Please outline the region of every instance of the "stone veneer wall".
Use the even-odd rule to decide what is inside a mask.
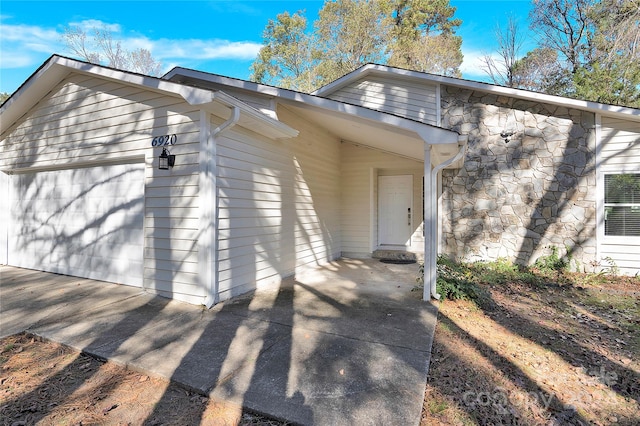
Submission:
[[[532,264],[539,256],[550,254],[552,245],[557,247],[560,255],[572,254],[574,269],[591,270],[596,259],[596,226],[595,119],[594,114],[571,109],[445,86],[441,90],[442,126],[455,130],[468,138],[468,150],[461,168],[444,170],[442,175],[443,197],[442,247],[445,254],[462,260],[491,260],[506,258],[521,264]],[[507,144],[500,133],[506,130],[515,132]]]

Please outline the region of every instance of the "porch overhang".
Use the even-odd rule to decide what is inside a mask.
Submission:
[[[424,249],[424,283],[423,300],[439,299],[436,289],[436,268],[438,240],[437,173],[444,168],[458,165],[466,150],[466,139],[461,137],[456,132],[396,116],[346,104],[340,104],[330,101],[323,107],[312,103],[286,102],[280,101],[281,105],[308,120],[315,123],[345,141],[423,162],[424,166],[424,192],[423,203],[425,236]],[[317,100],[320,105],[325,100]]]
[[[425,192],[423,209],[425,213],[425,284],[424,299],[428,300],[432,296],[437,298],[435,287],[435,264],[437,245],[437,193],[435,184],[437,172],[444,167],[458,167],[466,144],[466,139],[461,139],[457,132],[396,115],[315,95],[200,72],[192,70],[174,69],[163,78],[196,85],[217,85],[228,86],[238,90],[260,95],[269,105],[269,113],[277,119],[279,109],[283,108],[336,136],[339,140],[418,161],[424,163],[424,184]]]
[[[340,108],[327,108],[328,104],[324,106],[295,102],[281,102],[281,105],[332,133],[341,140],[422,162],[425,158],[425,145],[431,146],[431,163],[434,167],[457,153],[459,149],[459,136],[456,132],[396,116],[346,104],[340,104]],[[334,104],[339,104],[334,101],[328,101]]]

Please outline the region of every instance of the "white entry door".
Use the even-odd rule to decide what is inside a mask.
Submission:
[[[143,273],[144,164],[124,164],[104,166],[58,170],[14,175],[10,186],[11,212],[9,235],[8,264],[15,266],[142,287]]]
[[[412,210],[413,176],[409,175],[401,175],[397,176],[378,176],[378,232],[379,236],[378,241],[378,245],[392,245],[409,246],[411,242],[412,226],[411,227],[413,214]]]

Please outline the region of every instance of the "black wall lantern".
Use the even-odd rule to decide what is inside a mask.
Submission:
[[[513,131],[502,131],[500,134],[500,136],[504,139],[505,143],[509,143],[511,141],[511,137],[516,133]]]
[[[159,169],[163,170],[167,170],[175,165],[175,155],[170,154],[170,153],[164,146],[161,155],[160,153],[159,160]]]

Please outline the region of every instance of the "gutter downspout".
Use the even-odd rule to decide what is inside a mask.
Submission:
[[[207,204],[207,214],[205,220],[207,220],[207,226],[210,232],[206,249],[207,251],[206,257],[207,295],[205,301],[206,308],[210,308],[219,301],[218,288],[219,284],[218,279],[218,248],[219,244],[218,221],[217,173],[217,137],[237,124],[240,118],[240,108],[237,106],[233,106],[230,118],[209,133],[207,137],[207,151],[205,178],[206,182],[204,186],[205,192],[204,202]],[[211,130],[207,114],[206,124],[208,130]]]
[[[456,155],[441,163],[431,170],[430,183],[430,207],[429,212],[431,216],[429,222],[431,238],[424,243],[430,246],[428,251],[425,255],[424,281],[425,285],[423,299],[428,301],[427,294],[427,289],[426,284],[429,283],[430,289],[430,296],[437,300],[442,296],[437,293],[436,283],[437,281],[437,249],[438,245],[437,206],[437,198],[435,195],[437,192],[437,175],[439,171],[462,158],[466,151],[466,141],[460,148]]]

